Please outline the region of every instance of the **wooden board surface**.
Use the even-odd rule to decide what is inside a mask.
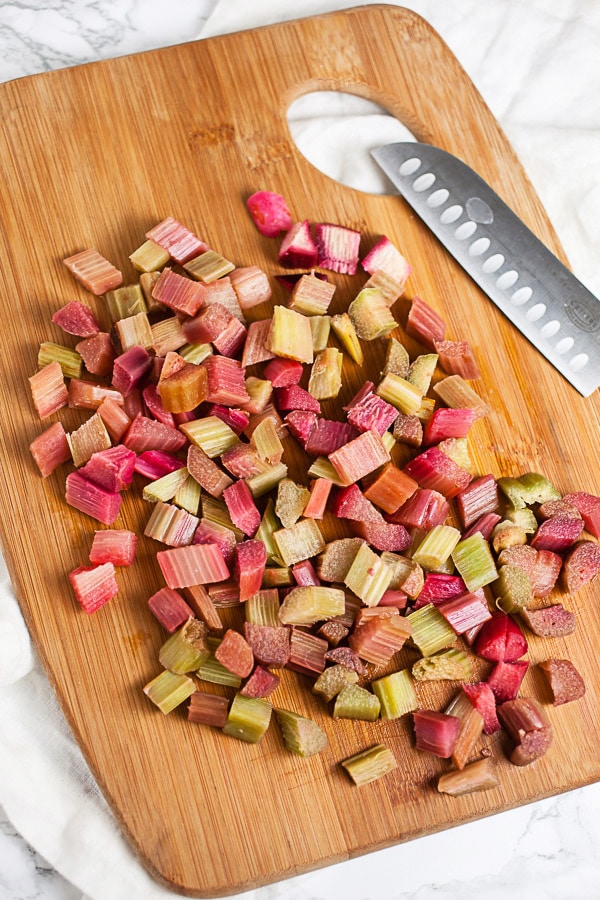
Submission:
[[[471,340],[483,373],[476,387],[493,412],[473,428],[472,455],[477,472],[503,475],[542,471],[564,492],[581,488],[600,494],[598,456],[600,397],[582,399],[472,284],[398,198],[369,195],[339,185],[314,169],[297,150],[286,126],[286,109],[300,94],[319,89],[348,91],[378,102],[409,127],[417,137],[453,152],[477,169],[552,249],[562,252],[547,216],[499,127],[447,47],[420,17],[398,7],[371,6],[28,78],[0,86],[2,210],[0,217],[4,326],[0,332],[1,516],[2,548],[31,634],[74,733],[128,840],[152,875],[184,894],[226,895],[596,781],[600,775],[596,737],[600,724],[598,655],[600,614],[591,588],[565,601],[580,617],[580,628],[569,640],[531,643],[531,662],[553,655],[572,657],[587,681],[587,696],[573,706],[549,711],[557,739],[545,760],[522,771],[500,762],[501,787],[458,800],[437,794],[433,783],[446,764],[413,751],[409,722],[335,722],[307,690],[307,680],[287,672],[274,703],[314,716],[330,734],[329,750],[306,761],[288,754],[274,725],[256,747],[188,723],[183,709],[165,718],[144,697],[141,687],[158,672],[157,651],[165,635],[146,609],[146,598],[162,585],[152,542],[142,540],[134,568],[119,572],[120,596],[92,618],[78,610],[65,574],[86,561],[95,523],[63,504],[65,470],[41,480],[27,450],[42,426],[31,411],[27,379],[35,370],[39,342],[61,337],[49,319],[69,299],[86,297],[60,262],[64,257],[91,245],[123,269],[127,283],[136,279],[127,256],[142,242],[145,231],[166,216],[175,216],[238,265],[257,264],[274,273],[275,244],[259,237],[245,212],[244,199],[256,189],[280,190],[290,201],[295,217],[337,222],[362,229],[364,250],[385,233],[407,254],[414,269],[404,298],[395,308],[400,323],[414,293],[426,298],[447,319],[450,336]],[[370,786],[357,790],[338,766],[341,759],[380,740],[391,744],[401,764],[396,772]],[[378,378],[383,348],[370,345],[362,372],[346,362],[343,403],[369,373]],[[129,492],[118,526],[142,529],[149,509]],[[345,305],[364,278],[338,278],[337,307]],[[442,703],[450,688],[422,690],[421,703]],[[532,665],[523,692],[540,694]],[[291,473],[299,475],[303,464],[289,448]],[[502,748],[496,740],[485,740],[500,759]],[[285,302],[285,294],[274,284],[274,302]],[[64,419],[72,426],[82,418],[73,412]]]

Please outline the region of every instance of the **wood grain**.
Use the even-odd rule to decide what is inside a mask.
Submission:
[[[144,865],[158,879],[182,893],[209,896],[229,894],[448,827],[597,780],[600,774],[596,737],[600,724],[598,667],[599,608],[590,589],[564,601],[581,617],[577,633],[566,641],[532,642],[530,660],[569,655],[587,680],[587,697],[570,707],[550,711],[556,742],[544,761],[521,771],[500,761],[501,787],[484,795],[453,799],[437,794],[433,783],[445,765],[413,750],[409,722],[334,722],[300,677],[285,672],[276,704],[315,716],[331,736],[329,750],[307,761],[287,754],[275,726],[257,747],[187,723],[183,709],[163,718],[140,690],[158,671],[157,650],[164,636],[147,609],[146,600],[162,583],[150,541],[141,541],[136,566],[119,574],[120,596],[92,618],[77,609],[65,573],[86,561],[95,524],[63,503],[65,470],[41,480],[27,449],[41,427],[31,409],[27,379],[35,370],[39,341],[61,337],[49,320],[59,305],[84,295],[61,263],[63,258],[87,246],[97,248],[123,270],[129,283],[136,277],[127,259],[152,225],[171,214],[236,263],[275,270],[275,245],[258,235],[245,212],[244,198],[261,187],[282,192],[299,218],[326,220],[362,228],[365,250],[384,232],[401,247],[414,266],[406,297],[422,295],[447,319],[450,335],[471,340],[483,371],[477,388],[493,412],[473,428],[472,455],[477,472],[499,475],[542,471],[564,492],[581,488],[600,494],[598,455],[600,398],[582,399],[477,290],[399,199],[365,194],[337,184],[313,168],[297,150],[286,126],[286,109],[298,95],[321,89],[349,91],[380,103],[422,139],[454,152],[477,170],[556,253],[563,255],[552,226],[503,133],[462,69],[436,33],[419,16],[398,7],[371,6],[27,78],[0,86],[2,209],[0,231],[4,325],[0,332],[1,524],[2,548],[31,634],[74,733],[122,829]],[[401,763],[396,772],[363,789],[354,788],[338,765],[341,759],[377,741],[389,742]],[[370,345],[362,372],[346,362],[344,401],[370,372],[377,378],[383,348]],[[131,492],[126,497],[118,526],[142,530],[149,509]],[[340,277],[337,304],[343,308],[362,280]],[[421,690],[421,704],[443,702],[449,686]],[[303,458],[288,447],[292,472],[302,472]],[[523,690],[537,692],[533,665]],[[402,323],[408,301],[399,302],[396,315]],[[73,410],[65,419],[71,428],[81,419]],[[275,284],[274,302],[285,301]],[[501,746],[486,742],[501,759]]]

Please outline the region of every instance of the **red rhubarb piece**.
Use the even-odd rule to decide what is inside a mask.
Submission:
[[[491,688],[498,703],[502,703],[506,701],[515,699],[519,691],[522,681],[529,666],[529,662],[522,660],[516,660],[511,662],[497,661],[487,679],[488,684]]]
[[[310,223],[306,220],[292,225],[282,240],[278,255],[278,259],[281,265],[287,268],[296,268],[311,269],[317,265],[318,257],[318,250],[311,234]]]
[[[105,450],[99,451],[93,454],[85,465],[80,468],[79,472],[86,478],[110,492],[115,492],[124,490],[131,485],[135,468],[136,458],[136,453],[122,445],[116,445]]]
[[[106,525],[112,525],[118,517],[120,509],[122,496],[117,492],[110,492],[92,482],[83,476],[79,471],[68,473],[66,480],[65,500],[69,505]]]
[[[146,408],[149,414],[155,419],[170,427],[175,428],[177,427],[173,413],[166,409],[155,384],[150,384],[143,388],[142,394]]]
[[[112,381],[112,386],[124,396],[128,395],[131,391],[141,383],[152,367],[153,361],[148,351],[139,345],[135,345],[116,357],[113,364]]]
[[[369,522],[371,521],[358,522],[355,527],[355,532],[362,537],[374,548],[380,551],[397,552],[401,552],[407,549],[412,543],[412,537],[404,526],[400,524],[389,523],[384,520],[379,522]]]
[[[600,571],[600,545],[590,540],[585,540],[577,543],[566,555],[563,568],[563,577],[566,590],[570,593],[575,593],[597,576]]]
[[[393,279],[398,285],[400,289],[404,287],[406,281],[411,272],[411,266],[392,242],[384,235],[379,239],[361,261],[362,267],[371,275],[379,271],[383,272]]]
[[[395,421],[398,415],[398,410],[373,392],[374,385],[368,381],[365,386],[345,408],[347,421],[361,432],[373,430],[383,435]]]
[[[184,466],[184,462],[173,454],[158,450],[147,450],[138,455],[135,462],[135,471],[152,482],[157,479]]]
[[[332,453],[328,457],[342,483],[349,485],[358,481],[373,472],[381,466],[390,461],[390,455],[378,432],[369,431],[362,433]]]
[[[313,564],[310,560],[304,560],[292,566],[292,573],[295,581],[298,586],[317,586],[321,584],[321,582],[317,574]]]
[[[474,652],[479,656],[488,660],[510,662],[520,659],[527,652],[528,646],[527,641],[513,617],[505,614],[496,614],[483,624],[474,643]]]
[[[416,605],[421,606],[430,603],[437,605],[446,600],[453,599],[460,596],[466,592],[466,586],[462,577],[446,573],[428,572],[425,578],[423,586],[418,596]]]
[[[335,517],[360,522],[382,523],[383,519],[382,515],[376,508],[363,494],[358,485],[354,484],[344,488],[335,488],[331,504],[331,511]]]
[[[571,660],[552,658],[537,664],[545,676],[552,693],[552,702],[555,707],[579,699],[584,696],[586,691],[585,682]]]
[[[76,280],[92,293],[96,295],[101,295],[120,286],[123,281],[122,273],[117,269],[95,249],[86,249],[62,261]]]
[[[488,735],[495,734],[500,728],[500,724],[497,716],[496,699],[494,694],[490,686],[487,682],[478,682],[476,683],[466,683],[462,684],[462,689],[473,705],[481,715],[483,719],[483,730]]]
[[[255,698],[265,698],[271,695],[280,683],[280,677],[262,666],[258,663],[240,691],[243,696]]]
[[[541,522],[536,532],[531,539],[531,546],[539,550],[549,550],[555,553],[559,553],[566,550],[574,544],[580,536],[584,526],[583,520],[563,515],[555,515]]]
[[[290,632],[288,628],[280,626],[261,625],[256,623],[244,622],[244,635],[251,648],[256,659],[261,665],[282,668],[288,663],[290,652]]]
[[[283,196],[275,192],[262,190],[252,194],[246,201],[247,207],[254,223],[262,235],[269,237],[276,237],[283,232],[288,232],[292,225],[292,218],[286,202]]]
[[[247,540],[236,543],[234,557],[234,576],[239,585],[239,599],[243,602],[260,590],[267,559],[266,547],[262,540]]]
[[[317,223],[315,227],[315,240],[318,256],[318,265],[328,270],[344,274],[354,275],[358,266],[359,254],[359,248],[361,236],[360,232],[340,225],[325,223]]]
[[[254,666],[254,657],[251,648],[241,633],[233,629],[227,629],[214,653],[216,660],[229,671],[237,675],[241,678],[246,678],[251,672]]]
[[[183,433],[148,417],[138,414],[133,420],[123,438],[122,442],[125,446],[139,454],[149,450],[159,450],[168,453],[173,453],[185,446],[187,439]]]
[[[105,332],[99,332],[89,337],[85,338],[76,344],[75,348],[82,358],[84,366],[88,372],[94,375],[102,377],[110,375],[115,357],[115,352],[110,335]]]
[[[312,431],[315,427],[317,422],[317,413],[307,410],[293,410],[286,415],[284,420],[292,436],[296,438],[300,444],[304,447]]]
[[[530,764],[545,754],[552,742],[553,734],[552,728],[540,704],[531,698],[518,698],[500,704],[498,708],[498,714],[502,724],[515,743],[510,759],[513,764],[521,766]]]
[[[446,759],[452,756],[461,725],[460,720],[456,717],[433,710],[417,710],[413,715],[416,745],[417,750],[429,752],[441,758]]]
[[[563,499],[571,504],[578,510],[584,521],[585,528],[593,537],[600,538],[600,497],[591,494],[587,492],[574,492],[565,495]]]
[[[131,566],[134,562],[137,545],[137,533],[124,529],[114,530],[110,528],[95,532],[89,555],[90,562],[95,565],[112,562],[115,567]]]
[[[576,627],[576,617],[574,613],[565,609],[560,603],[533,610],[522,610],[521,615],[529,629],[535,634],[545,637],[563,637],[572,634]]]
[[[303,364],[296,360],[280,358],[276,358],[267,363],[264,369],[263,374],[264,378],[271,381],[273,388],[285,387],[299,383],[304,370]]]
[[[169,587],[176,589],[205,584],[210,584],[228,580],[230,576],[229,570],[216,544],[193,544],[185,546],[171,548],[167,550],[157,552],[156,558],[166,583]]]
[[[179,592],[167,587],[163,587],[153,594],[148,600],[148,606],[155,617],[168,632],[172,633],[194,615],[193,611],[183,598]]]
[[[78,301],[71,301],[52,315],[52,322],[57,325],[64,331],[69,334],[84,338],[92,336],[100,331],[100,327],[91,309],[86,305]]]
[[[115,569],[112,563],[108,562],[101,565],[88,567],[81,566],[69,572],[69,578],[78,602],[86,613],[91,614],[106,604],[117,594],[119,590],[115,575]]]
[[[475,410],[464,408],[450,408],[442,407],[435,410],[425,424],[423,438],[423,445],[431,446],[449,438],[466,438],[475,418]]]
[[[42,477],[47,477],[59,466],[72,458],[71,452],[64,427],[61,422],[55,422],[33,440],[28,447]]]
[[[463,634],[479,626],[483,628],[491,619],[491,614],[484,594],[482,590],[471,592],[466,592],[457,597],[445,600],[438,604],[438,609],[457,634]]]
[[[312,396],[308,391],[296,384],[280,387],[274,390],[275,404],[280,412],[287,412],[297,410],[309,411],[319,415],[321,410],[319,401]]]
[[[219,549],[228,566],[234,562],[234,552],[238,543],[235,534],[232,529],[218,523],[202,517],[199,521],[193,536],[192,543],[209,544],[215,544]]]
[[[420,453],[404,467],[404,471],[417,481],[421,487],[437,491],[450,500],[466,488],[472,479],[472,474],[459,465],[436,446]]]
[[[191,231],[172,217],[167,217],[145,233],[146,238],[157,244],[167,251],[176,262],[182,265],[191,259],[205,252],[210,248]]]
[[[428,530],[439,524],[443,524],[448,515],[450,507],[445,497],[438,491],[431,489],[417,489],[410,497],[396,512],[388,516],[389,521],[402,524],[408,527],[414,527],[423,530]]]
[[[308,454],[316,457],[321,456],[327,456],[342,447],[355,437],[357,433],[353,426],[347,422],[318,418],[305,443],[304,448]]]
[[[215,416],[228,425],[235,433],[239,435],[246,429],[250,417],[247,411],[240,409],[232,408],[219,404],[212,403],[207,409],[207,416]]]
[[[501,514],[490,512],[481,516],[468,528],[463,533],[463,540],[476,533],[480,533],[487,541],[491,538],[494,528],[501,520]]]
[[[446,324],[442,317],[427,303],[421,298],[416,296],[412,300],[406,324],[406,332],[429,349],[433,351],[435,342],[445,339]]]
[[[228,509],[232,521],[246,536],[253,538],[261,522],[261,515],[255,503],[249,488],[245,482],[240,480],[225,488],[222,495]]]
[[[245,383],[245,372],[240,362],[225,356],[212,355],[203,361],[202,366],[208,374],[208,402],[234,407],[246,404],[250,400]]]
[[[28,378],[30,387],[33,405],[40,419],[46,418],[68,404],[69,395],[62,369],[58,361],[52,361]]]
[[[292,670],[310,676],[322,674],[326,664],[325,656],[329,648],[328,641],[294,627],[291,631],[290,640],[290,654],[287,667]]]
[[[162,304],[175,312],[191,317],[195,316],[203,305],[206,288],[202,283],[194,281],[188,277],[180,275],[169,268],[164,268],[152,288],[152,296],[154,300]]]

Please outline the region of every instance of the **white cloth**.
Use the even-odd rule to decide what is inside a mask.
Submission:
[[[600,243],[600,4],[595,0],[455,0],[414,0],[401,4],[421,14],[436,28],[462,63],[513,143],[557,230],[575,272],[596,294],[600,294],[600,270],[595,249]],[[0,571],[0,803],[24,837],[59,871],[91,900],[151,900],[175,896],[150,879],[124,842],[72,736],[34,652],[5,570]],[[362,100],[322,96],[317,101],[301,99],[291,112],[290,126],[300,149],[331,176],[369,190],[384,190],[381,179],[369,162],[366,146],[346,152],[348,134],[357,135],[356,120],[362,121],[361,132],[381,135],[381,142],[396,139],[399,127],[387,114]],[[180,34],[183,41],[352,6],[335,0],[308,0],[291,4],[286,0],[251,3],[246,0],[219,0],[201,35],[192,29],[193,17],[188,15],[189,32]],[[243,896],[258,898],[303,896],[302,881],[294,878],[295,889],[266,888]],[[320,156],[313,157],[311,135],[318,127]],[[159,32],[153,27],[151,46],[159,45]],[[134,5],[141,23],[144,4]],[[129,41],[122,51],[142,48]],[[350,899],[355,896],[349,888],[343,894]]]

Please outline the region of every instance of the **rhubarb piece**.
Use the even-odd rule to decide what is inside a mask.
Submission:
[[[488,790],[498,787],[500,783],[496,769],[496,764],[490,756],[467,764],[464,768],[445,772],[438,779],[437,788],[439,792],[448,794],[452,796],[461,796],[475,792]]]
[[[396,408],[374,393],[374,386],[372,382],[366,382],[362,389],[358,392],[346,407],[347,421],[360,432],[373,430],[382,435],[386,432],[396,419],[398,412]]]
[[[528,765],[545,754],[551,745],[553,737],[552,727],[540,705],[533,698],[520,698],[501,703],[498,707],[498,715],[502,724],[516,744],[509,758],[512,763],[519,766]]]
[[[66,484],[65,500],[69,505],[106,525],[112,525],[118,517],[122,498],[120,493],[107,491],[87,479],[78,472],[72,472],[67,475]]]
[[[199,520],[193,535],[192,543],[199,543],[206,544],[213,543],[217,545],[224,559],[228,566],[234,563],[234,552],[238,544],[236,532],[226,526],[202,517]]]
[[[80,356],[86,369],[89,373],[100,377],[104,377],[111,374],[115,353],[111,339],[109,334],[105,332],[100,332],[81,341],[76,344],[75,349]]]
[[[476,533],[466,539],[461,540],[452,551],[452,558],[456,568],[466,584],[468,590],[474,591],[494,581],[499,575],[488,543],[480,533]]]
[[[461,726],[460,720],[454,716],[432,710],[421,709],[414,712],[413,717],[416,750],[432,753],[439,758],[446,759],[452,757]]]
[[[415,414],[409,415],[399,412],[394,423],[392,433],[395,441],[400,444],[404,444],[410,447],[417,448],[421,446],[423,435],[423,426],[419,416]]]
[[[207,414],[215,416],[228,425],[237,435],[241,435],[247,428],[250,418],[250,414],[244,410],[231,408],[218,404],[212,403],[207,409]]]
[[[257,540],[247,540],[235,544],[234,576],[239,585],[239,599],[243,602],[260,590],[267,559],[266,549],[263,543]]]
[[[375,549],[380,551],[395,552],[401,552],[409,548],[412,542],[412,537],[403,525],[384,521],[380,522],[368,522],[357,523],[355,529],[360,536]]]
[[[529,666],[529,662],[522,660],[516,660],[511,662],[497,661],[487,679],[487,682],[491,688],[498,703],[502,703],[506,701],[513,700],[517,697],[521,684]]]
[[[569,516],[557,515],[541,522],[531,541],[531,546],[539,550],[549,550],[555,553],[560,553],[570,548],[578,540],[584,527],[583,519],[575,519]]]
[[[110,492],[123,491],[131,485],[133,477],[136,459],[136,454],[123,445],[116,445],[92,454],[88,461],[80,469],[80,473],[89,480]]]
[[[478,634],[473,647],[475,653],[483,658],[494,661],[514,662],[522,657],[527,653],[528,647],[527,641],[513,616],[502,614],[496,614],[483,624]]]
[[[412,527],[426,531],[436,526],[444,523],[450,510],[449,504],[445,497],[439,492],[430,488],[424,489],[418,488],[396,512],[388,516],[388,521],[399,523],[408,528]]]
[[[319,252],[312,236],[309,222],[306,220],[292,224],[282,240],[278,253],[278,261],[284,268],[311,269],[317,265]]]
[[[254,668],[254,658],[252,650],[250,646],[242,635],[237,631],[231,628],[226,630],[218,646],[214,651],[215,657],[225,668],[242,678],[248,677]]]
[[[164,668],[176,674],[186,674],[196,670],[206,661],[210,654],[207,639],[208,632],[205,623],[192,617],[185,622],[180,628],[173,632],[162,645],[159,651],[159,661]]]
[[[247,479],[259,473],[265,472],[269,468],[269,464],[261,459],[256,449],[250,444],[238,442],[233,446],[221,455],[221,461],[225,468],[236,478],[240,478]]]
[[[424,657],[432,655],[440,650],[446,649],[454,644],[456,640],[456,633],[436,607],[432,603],[410,613],[406,618],[411,628],[411,639]]]
[[[336,718],[343,718],[366,721],[376,721],[379,717],[381,705],[378,697],[366,689],[356,684],[348,684],[337,694],[332,715]]]
[[[449,340],[435,340],[433,346],[439,357],[439,364],[446,373],[459,375],[466,380],[474,380],[482,377],[472,349],[468,341],[464,340],[453,341]]]
[[[496,513],[486,513],[478,518],[472,525],[463,531],[463,540],[471,536],[476,533],[480,533],[483,538],[487,541],[491,539],[495,526],[500,522],[501,516]]]
[[[229,571],[217,546],[213,544],[196,544],[188,546],[178,547],[158,552],[156,557],[163,575],[168,586],[175,589],[201,584],[208,584],[227,580],[229,576]]]
[[[291,649],[290,638],[290,630],[278,624],[274,625],[248,621],[244,622],[244,633],[246,640],[251,648],[256,660],[263,666],[278,668],[286,666],[289,662]]]
[[[261,699],[247,697],[238,692],[232,701],[223,731],[226,734],[249,743],[258,743],[267,731],[271,719],[272,707],[268,701]]]
[[[272,291],[267,274],[257,266],[235,268],[230,274],[230,281],[235,293],[239,307],[243,313],[270,300],[272,295]]]
[[[410,416],[419,412],[422,402],[422,395],[418,388],[413,385],[406,379],[391,372],[383,376],[376,388],[377,395],[396,408],[396,410],[402,414]]]
[[[201,489],[199,484],[188,474],[187,476],[179,486],[173,498],[174,504],[182,508],[192,515],[197,516],[200,509],[201,497]]]
[[[358,337],[363,340],[372,341],[385,337],[396,328],[398,324],[391,312],[389,306],[384,297],[378,289],[364,287],[351,302],[348,308],[348,313]]]
[[[514,508],[521,508],[528,504],[538,503],[542,504],[550,500],[560,500],[560,493],[554,485],[544,476],[538,473],[531,472],[517,478],[503,477],[498,479],[498,484],[501,488]]]
[[[279,612],[279,618],[282,624],[289,625],[310,625],[343,614],[345,607],[345,598],[344,591],[336,588],[320,586],[295,587],[287,593],[281,605]]]
[[[157,388],[160,398],[165,409],[172,413],[190,412],[207,399],[209,388],[208,373],[204,366],[187,363],[176,372],[165,378],[160,379]]]
[[[317,276],[313,273],[302,275],[294,285],[290,299],[287,304],[288,308],[293,309],[307,316],[321,316],[327,312],[336,288],[335,284]]]
[[[380,292],[388,307],[392,307],[396,301],[402,294],[404,290],[404,285],[392,277],[387,273],[380,269],[376,269],[372,274],[365,284],[364,288],[375,288]]]
[[[267,363],[263,372],[265,379],[269,380],[274,388],[285,387],[298,384],[304,371],[302,363],[295,360],[276,357]]]
[[[515,613],[531,604],[533,597],[530,579],[525,570],[517,566],[504,565],[499,568],[498,577],[493,585],[496,607],[506,613]]]
[[[112,386],[125,397],[133,391],[144,379],[152,367],[152,358],[146,349],[137,346],[133,346],[115,358],[112,371]]]
[[[397,615],[382,615],[375,616],[354,628],[348,639],[349,645],[363,660],[378,666],[384,666],[388,664],[395,653],[402,649],[406,641],[412,635],[412,628],[408,618]],[[385,610],[398,613],[394,607],[386,607]]]
[[[443,573],[430,572],[426,575],[421,591],[420,589],[417,600],[419,607],[429,602],[439,607],[444,601],[459,598],[466,593],[466,587],[463,580],[460,576]]]
[[[427,303],[419,297],[415,296],[412,300],[406,324],[407,333],[432,351],[436,349],[435,342],[444,340],[446,329],[446,323],[438,313]]]
[[[464,634],[475,628],[481,626],[491,618],[491,613],[484,595],[481,589],[475,592],[468,592],[462,593],[458,596],[443,600],[437,604],[437,607],[447,621],[458,634]]]
[[[200,665],[196,671],[196,676],[202,681],[227,687],[240,688],[242,680],[239,676],[232,672],[220,663],[216,658],[212,652],[205,661]]]
[[[254,536],[261,522],[261,516],[246,482],[238,481],[224,489],[222,496],[226,504],[233,523],[245,534],[250,538]]]
[[[359,787],[372,782],[382,777],[397,767],[397,762],[391,750],[383,744],[377,744],[342,761],[341,764],[355,784]]]
[[[578,510],[584,521],[585,528],[594,538],[600,538],[600,497],[591,494],[586,492],[581,491],[571,493],[564,495],[563,500],[571,504]]]
[[[308,387],[309,393],[318,400],[337,398],[342,386],[342,373],[343,355],[337,348],[328,347],[315,355],[309,378]]]
[[[382,441],[381,436],[372,430],[361,434],[332,453],[328,457],[338,476],[347,485],[355,483],[381,466],[390,461],[390,455]]]
[[[155,503],[150,517],[144,529],[144,535],[165,544],[170,547],[182,547],[191,544],[198,525],[198,518],[171,504],[160,501]]]
[[[332,513],[338,518],[343,518],[352,520],[358,522],[372,522],[376,524],[383,521],[381,514],[373,505],[362,493],[356,484],[352,484],[335,491],[331,508]]]
[[[153,594],[148,600],[148,606],[155,617],[166,630],[173,633],[195,615],[180,593],[168,587],[163,587]]]
[[[324,547],[317,560],[317,576],[323,581],[334,583],[343,583],[360,547],[365,542],[360,538],[342,538],[327,543]]]
[[[331,320],[330,316],[324,315],[312,315],[309,319],[311,330],[313,345],[313,350],[315,353],[324,350],[327,346],[331,328]]]
[[[106,399],[118,403],[123,404],[123,397],[119,392],[107,386],[75,378],[71,378],[69,385],[69,406],[72,408],[78,408],[94,410],[98,409]]]
[[[576,618],[575,614],[565,609],[562,604],[558,603],[546,607],[537,609],[520,609],[520,616],[530,630],[535,634],[542,637],[563,637],[572,634],[576,627]]]
[[[412,554],[412,559],[425,569],[436,570],[443,568],[461,538],[460,531],[452,526],[448,525],[436,525],[428,532]]]
[[[365,485],[364,497],[387,513],[395,513],[418,489],[417,482],[391,462],[382,467],[376,474],[367,477],[364,481]]]
[[[193,232],[172,217],[167,217],[146,232],[145,237],[157,244],[168,252],[173,260],[182,265],[190,259],[207,249],[206,244],[199,239]]]
[[[343,665],[355,672],[360,676],[367,675],[367,668],[356,652],[349,647],[344,646],[340,646],[327,651],[326,656],[326,661]]]
[[[119,590],[115,575],[115,568],[113,562],[108,562],[88,567],[80,566],[72,570],[68,575],[77,601],[86,613],[91,614],[103,606],[116,596]]]
[[[276,355],[266,346],[272,325],[272,319],[263,319],[254,321],[249,324],[242,354],[242,366],[245,367],[269,360],[273,359]]]
[[[470,678],[473,673],[473,664],[470,655],[464,651],[456,648],[451,648],[418,660],[414,663],[411,670],[414,679],[421,682],[428,681],[451,680],[460,681]]]
[[[286,748],[297,755],[303,757],[309,757],[323,751],[328,745],[328,736],[315,721],[309,718],[288,710],[277,708],[275,712],[276,720],[281,729],[282,735]]]
[[[296,523],[301,516],[310,496],[309,490],[303,486],[298,484],[289,478],[284,478],[278,483],[275,507],[275,513],[284,528],[287,528]]]
[[[207,249],[187,261],[182,265],[186,272],[194,279],[208,285],[222,277],[227,275],[234,270],[235,265],[214,250]]]
[[[84,422],[74,431],[67,434],[67,439],[74,464],[78,467],[83,466],[94,454],[111,449],[111,440],[101,417],[96,413]]]
[[[129,285],[123,285],[113,290],[106,292],[103,299],[105,308],[111,321],[116,324],[121,320],[131,316],[135,316],[141,313],[146,314],[148,310],[148,306],[140,283]]]
[[[305,443],[304,448],[309,455],[317,457],[326,456],[328,457],[356,437],[356,432],[350,424],[328,419],[318,418]]]
[[[344,312],[331,317],[330,324],[336,337],[350,357],[357,365],[362,366],[364,360],[364,356],[360,342],[353,323],[347,312]]]
[[[169,252],[152,240],[147,240],[142,244],[128,257],[135,269],[143,273],[152,273],[163,268],[168,262],[170,258]]]
[[[496,699],[491,687],[487,682],[476,682],[478,683],[462,684],[462,689],[469,700],[482,716],[483,720],[483,729],[486,735],[490,735],[496,733],[500,728],[500,724],[497,717],[496,706]]]
[[[460,729],[451,758],[454,765],[459,769],[464,769],[477,742],[480,738],[483,730],[483,719],[480,713],[473,705],[464,692],[460,691],[453,699],[444,711],[448,715],[454,716],[460,720]]]
[[[40,419],[44,419],[68,404],[69,394],[65,383],[63,371],[59,362],[55,360],[44,365],[41,369],[28,379],[34,407]]]
[[[392,572],[386,564],[366,543],[362,543],[344,579],[344,584],[368,606],[376,606],[391,583]]]
[[[76,280],[92,293],[96,295],[101,295],[119,286],[123,280],[122,273],[95,249],[86,249],[64,259],[63,262]]]
[[[323,672],[326,664],[326,654],[329,648],[327,641],[319,637],[296,628],[292,628],[290,638],[290,652],[287,667],[292,670],[311,676],[317,676]]]
[[[306,559],[316,556],[325,549],[325,542],[316,520],[308,519],[302,519],[290,527],[277,530],[273,535],[278,554],[286,566],[291,566]]]
[[[197,690],[194,682],[188,675],[172,673],[168,670],[164,670],[144,686],[143,692],[160,710],[165,715],[169,713],[192,695]]]
[[[454,498],[465,489],[472,479],[471,473],[451,460],[439,447],[434,446],[420,453],[404,466],[404,472],[414,479],[423,488],[434,490],[444,495],[447,500]]]
[[[383,235],[377,241],[361,261],[362,266],[367,273],[372,274],[380,271],[384,272],[402,287],[410,274],[411,268],[409,263],[387,236]]]
[[[207,400],[211,403],[222,404],[233,407],[239,405],[243,406],[250,399],[245,385],[244,370],[240,362],[229,357],[213,355],[206,358],[201,365],[205,369],[208,379]]]
[[[295,564],[292,568],[292,573],[295,581],[298,586],[319,586],[321,583],[313,564],[310,560],[305,560]]]
[[[305,518],[323,519],[326,511],[328,501],[333,484],[331,480],[324,478],[318,478],[311,481],[310,488],[309,498],[303,512]]]
[[[565,588],[570,593],[575,593],[595,578],[600,571],[600,544],[590,540],[582,540],[575,544],[565,557],[562,571]]]
[[[499,505],[498,491],[495,479],[491,474],[472,480],[466,488],[456,495],[456,503],[464,530],[469,527],[484,515],[497,512]]]
[[[243,696],[261,699],[269,697],[278,686],[281,680],[279,676],[258,664],[245,683],[240,692]]]
[[[135,472],[152,481],[157,480],[167,473],[181,468],[185,465],[183,461],[171,453],[159,450],[148,450],[139,454],[136,459],[135,466]]]
[[[418,701],[412,677],[408,669],[403,669],[372,681],[371,686],[374,693],[380,701],[381,706],[380,717],[389,720],[399,718],[404,715],[418,709]]]
[[[147,312],[143,311],[135,315],[120,319],[114,325],[114,332],[116,336],[116,341],[123,352],[135,346],[140,346],[147,350],[153,348],[153,336]]]
[[[133,420],[122,440],[123,444],[129,449],[141,454],[149,450],[162,451],[167,454],[176,452],[186,444],[186,435],[162,423],[138,414]]]
[[[110,561],[116,567],[131,566],[134,560],[137,546],[137,533],[124,529],[106,529],[108,530],[95,531],[89,555],[90,562],[94,565],[99,565]]]
[[[171,269],[165,267],[152,287],[152,298],[177,313],[192,317],[196,315],[204,303],[204,296],[206,289],[204,285],[184,276],[180,275]]]
[[[552,700],[554,707],[579,699],[584,696],[586,691],[585,682],[571,660],[551,658],[538,663],[538,668],[542,670],[552,694]]]
[[[55,422],[35,438],[29,445],[29,450],[43,478],[47,477],[58,467],[71,459],[71,452],[64,427],[61,422]]]
[[[531,574],[529,575],[533,594],[535,597],[542,598],[548,596],[554,588],[561,571],[563,563],[561,556],[550,550],[538,550],[537,554]]]
[[[79,301],[74,300],[61,307],[52,317],[52,322],[57,325],[64,331],[69,334],[84,338],[90,337],[96,334],[100,331],[100,327],[91,309],[85,304]]]
[[[223,728],[227,719],[229,700],[224,697],[199,691],[195,691],[190,697],[190,702],[188,708],[188,721],[195,724],[202,724],[218,728]]]
[[[491,410],[461,375],[455,374],[439,380],[433,387],[433,391],[442,401],[446,406],[454,408],[468,408],[473,410],[476,419],[487,416]]]
[[[333,700],[345,686],[349,684],[356,684],[359,676],[355,671],[348,669],[346,666],[339,664],[328,667],[321,673],[314,683],[312,688],[313,692],[322,696],[327,701]]]
[[[325,223],[316,223],[315,228],[315,242],[318,256],[317,263],[320,267],[339,273],[352,275],[356,273],[359,257],[359,248],[361,236],[360,232],[337,224]]]
[[[313,363],[313,352],[312,335],[308,318],[295,311],[280,305],[276,305],[273,310],[272,325],[266,346],[276,356],[295,360],[302,363]]]
[[[211,459],[220,456],[230,449],[238,444],[239,440],[238,436],[232,428],[215,415],[210,415],[180,425],[180,430],[189,441],[198,447]]]
[[[246,205],[255,225],[262,235],[269,237],[276,237],[283,232],[287,232],[292,226],[292,218],[285,199],[282,195],[271,191],[262,190],[254,193],[247,198]]]

